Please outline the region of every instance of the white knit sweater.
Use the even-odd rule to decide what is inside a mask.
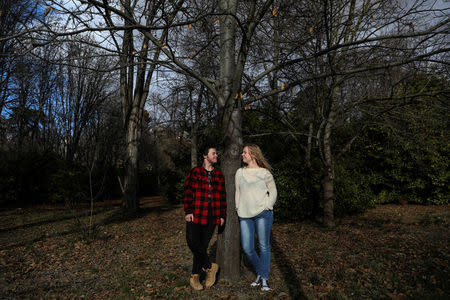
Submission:
[[[236,192],[235,196],[236,210],[239,217],[250,218],[255,216],[267,209],[272,210],[277,197],[277,189],[272,174],[266,168],[239,168],[235,175],[235,182]]]

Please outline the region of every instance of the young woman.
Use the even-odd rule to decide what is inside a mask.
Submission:
[[[255,269],[257,277],[251,286],[261,286],[261,291],[269,291],[268,278],[270,267],[270,236],[273,219],[273,206],[277,197],[277,189],[271,172],[271,168],[257,145],[248,144],[243,149],[242,158],[246,166],[237,170],[235,177],[236,195],[235,194],[236,209],[239,217],[242,247],[248,258]],[[254,242],[256,232],[260,254],[256,254]]]

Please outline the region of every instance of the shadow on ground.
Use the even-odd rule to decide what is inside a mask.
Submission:
[[[271,245],[272,251],[272,255],[277,265],[280,270],[282,278],[288,288],[291,299],[309,299],[305,295],[302,287],[301,282],[296,273],[292,263],[284,253],[275,238],[272,235]]]
[[[102,221],[96,222],[93,227],[95,231],[100,226],[106,226],[112,224],[117,224],[145,217],[150,214],[155,213],[159,215],[177,208],[179,206],[170,205],[163,201],[159,201],[152,204],[146,203],[145,206],[133,213],[125,213],[122,209],[118,208]],[[68,211],[64,211],[65,216],[59,216],[49,217],[49,219],[17,226],[1,229],[0,233],[5,232],[12,233],[17,230],[26,229],[69,220],[78,220],[87,216],[77,212],[71,213]],[[36,243],[37,242],[50,238],[67,236],[71,234],[80,233],[83,229],[79,224],[76,226],[71,226],[70,229],[62,232],[56,232],[52,234],[48,234],[48,232],[41,232],[38,237],[6,245],[0,247],[1,250],[7,250]],[[112,209],[99,209],[93,212],[93,216],[98,215]],[[96,239],[102,239],[106,240],[110,238],[109,236],[103,236],[99,235]]]

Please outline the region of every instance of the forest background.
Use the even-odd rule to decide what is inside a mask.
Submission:
[[[219,237],[218,258],[227,267],[223,277],[236,278],[240,262],[227,262],[239,248],[237,220],[233,213],[234,197],[234,173],[240,165],[240,153],[245,142],[259,144],[272,166],[279,194],[275,211],[277,222],[311,219],[319,220],[329,227],[335,227],[335,217],[361,213],[377,204],[392,203],[410,203],[428,205],[448,205],[450,197],[449,137],[449,4],[444,1],[388,1],[384,0],[294,1],[290,0],[240,1],[233,0],[205,1],[124,0],[114,1],[4,0],[0,8],[0,202],[2,207],[53,204],[75,207],[80,204],[120,198],[124,214],[139,212],[139,197],[160,195],[170,203],[179,204],[182,198],[184,179],[189,169],[201,161],[200,149],[206,145],[215,144],[220,153],[220,165],[226,176],[230,219],[223,236]]]

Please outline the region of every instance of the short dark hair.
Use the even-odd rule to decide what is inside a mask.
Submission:
[[[202,155],[208,155],[210,149],[218,149],[214,146],[210,145],[203,147],[202,151]]]

